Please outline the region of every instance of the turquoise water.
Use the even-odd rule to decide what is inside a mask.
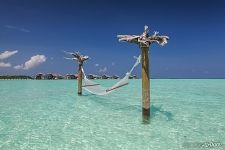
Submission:
[[[217,80],[213,79],[209,80],[182,80],[168,79],[156,80],[151,80],[151,120],[150,124],[142,124],[141,109],[141,80],[132,80],[129,85],[106,96],[97,96],[86,93],[82,96],[77,96],[76,91],[77,86],[75,80],[44,81],[26,80],[0,81],[0,149],[6,150],[19,149],[75,149],[79,150],[86,149],[94,150],[103,149],[107,150],[112,149],[118,149],[163,150],[200,149],[198,143],[202,144],[209,142],[220,143],[219,147],[209,147],[212,149],[225,149],[225,80]],[[106,86],[112,85],[116,80],[105,80],[99,82]]]

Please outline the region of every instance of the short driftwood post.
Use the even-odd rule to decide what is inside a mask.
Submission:
[[[149,68],[149,61],[148,54],[149,48],[152,43],[157,43],[163,46],[163,45],[167,44],[167,42],[169,39],[169,37],[164,35],[162,36],[158,35],[158,32],[154,32],[154,34],[150,36],[149,35],[148,25],[147,27],[145,24],[144,31],[141,35],[118,35],[119,41],[125,41],[130,43],[134,43],[138,45],[141,49],[142,56],[141,60],[142,58],[142,115],[143,121],[144,123],[148,123],[150,118],[150,87]]]
[[[146,123],[149,121],[150,115],[150,86],[149,69],[149,63],[148,52],[149,48],[145,46],[143,46],[141,47],[142,55],[141,53],[142,59],[142,112],[143,122]]]
[[[64,51],[67,52],[65,53],[72,55],[72,58],[67,58],[65,59],[76,60],[74,61],[78,62],[78,78],[77,80],[78,84],[77,88],[78,87],[77,93],[79,94],[77,95],[82,95],[82,78],[83,74],[82,70],[83,64],[86,60],[88,60],[89,57],[87,56],[82,55],[78,52],[73,52],[75,53],[69,52]]]
[[[82,64],[79,64],[78,73],[78,95],[82,95],[82,70],[81,67],[82,69]]]

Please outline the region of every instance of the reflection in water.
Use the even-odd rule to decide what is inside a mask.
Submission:
[[[140,113],[142,110],[141,106],[139,105],[128,105],[120,103],[116,103],[112,101],[108,98],[103,96],[89,95],[90,96],[89,99],[102,106],[107,107],[116,111],[120,110],[127,111],[135,111]],[[173,120],[173,114],[171,112],[164,110],[163,111],[162,105],[160,106],[151,105],[150,109],[151,111],[151,118],[153,118],[157,116],[158,115],[164,115],[167,119],[167,121],[169,121]]]
[[[167,117],[167,121],[169,121],[173,120],[173,114],[171,112],[163,110],[162,107],[163,106],[156,107],[158,106],[151,105],[151,117],[153,118],[157,116],[157,114],[161,114]]]

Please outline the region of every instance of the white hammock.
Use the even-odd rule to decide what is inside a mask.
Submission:
[[[82,84],[82,88],[87,91],[93,94],[98,95],[104,95],[108,94],[117,89],[126,85],[128,85],[129,77],[134,69],[139,64],[141,59],[141,55],[138,57],[136,57],[136,61],[132,68],[129,72],[127,72],[124,78],[123,78],[111,87],[107,88],[103,87],[99,84],[92,81],[88,79],[87,78],[85,74],[84,70],[82,67],[82,71],[84,75],[84,79]]]

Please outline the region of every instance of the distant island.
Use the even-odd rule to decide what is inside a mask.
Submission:
[[[67,74],[63,76],[63,75],[54,74],[50,73],[45,74],[41,73],[39,73],[34,76],[33,77],[25,75],[0,75],[0,80],[57,80],[66,79],[68,80],[73,79],[77,79],[78,77],[78,75],[76,74]],[[111,76],[107,75],[100,75],[102,76],[92,74],[88,74],[87,77],[89,79],[94,79],[92,80],[97,79],[120,79],[120,77],[116,75]],[[132,75],[128,78],[131,79],[138,79],[136,75]]]
[[[34,79],[32,77],[23,75],[2,75],[4,76],[0,76],[0,80],[5,79]]]

